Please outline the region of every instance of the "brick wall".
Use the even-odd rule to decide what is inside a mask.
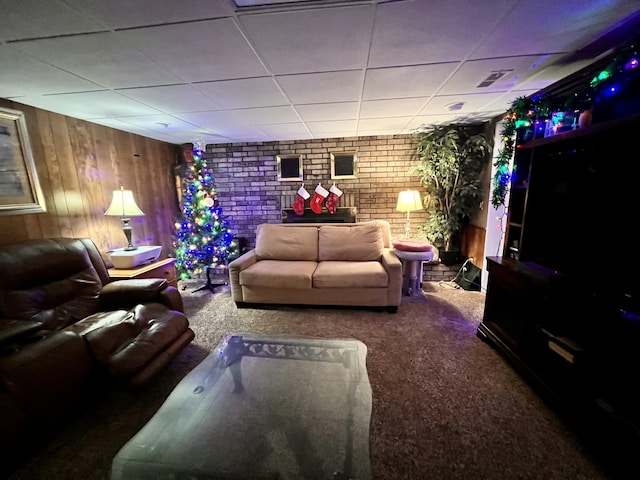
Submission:
[[[282,218],[281,197],[285,195],[294,195],[301,182],[277,181],[277,155],[302,155],[305,188],[312,194],[319,181],[327,190],[333,182],[330,177],[331,165],[331,153],[355,151],[357,156],[357,178],[335,180],[336,185],[345,193],[355,193],[358,199],[358,222],[381,218],[390,222],[393,239],[404,235],[406,214],[395,210],[399,191],[410,188],[422,191],[417,177],[408,175],[409,168],[418,163],[415,144],[412,135],[395,135],[251,143],[238,143],[207,145],[205,157],[214,177],[220,205],[229,220],[234,235],[247,238],[250,247],[255,245],[255,230],[259,223],[280,223]],[[461,265],[447,267],[437,263],[423,263],[424,281],[452,281]],[[416,233],[417,227],[426,220],[424,211],[411,212],[412,235]]]
[[[207,145],[205,157],[214,177],[220,205],[229,220],[234,234],[248,238],[250,246],[254,245],[254,232],[259,223],[281,223],[281,195],[294,195],[301,182],[277,181],[276,155],[301,155],[303,166],[305,188],[312,194],[319,181],[327,190],[333,182],[330,177],[331,153],[355,151],[357,156],[357,178],[335,180],[336,185],[345,193],[355,193],[358,199],[358,222],[381,218],[390,222],[393,236],[397,237],[404,233],[405,214],[395,210],[398,192],[408,188],[421,190],[417,177],[408,175],[409,168],[418,162],[415,146],[412,135],[395,135],[251,143],[238,143]],[[417,226],[425,221],[424,211],[411,213],[412,233],[416,232]]]

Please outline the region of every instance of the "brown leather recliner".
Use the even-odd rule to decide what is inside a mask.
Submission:
[[[150,279],[110,280],[103,258],[94,243],[85,237],[29,240],[15,245],[0,246],[0,408],[3,417],[0,421],[0,436],[10,441],[12,432],[17,434],[30,423],[52,420],[63,413],[72,399],[78,395],[89,380],[100,374],[111,376],[135,386],[141,386],[171,361],[195,337],[184,314],[181,295],[175,287],[169,286],[165,279]]]

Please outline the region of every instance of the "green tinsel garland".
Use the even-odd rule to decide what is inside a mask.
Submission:
[[[497,155],[494,165],[496,169],[493,181],[493,189],[491,197],[491,203],[495,209],[505,205],[505,201],[511,176],[509,166],[515,152],[515,141],[517,129],[537,120],[542,121],[550,116],[552,111],[559,111],[590,108],[593,102],[594,95],[597,91],[605,88],[628,70],[630,59],[634,59],[636,63],[640,60],[638,53],[638,39],[634,39],[621,49],[604,69],[587,83],[580,86],[570,95],[550,98],[546,97],[520,97],[515,100],[505,114],[501,135],[503,144]],[[640,68],[633,67],[632,73],[636,75]]]

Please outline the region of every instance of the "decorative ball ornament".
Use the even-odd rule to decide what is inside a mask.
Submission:
[[[214,204],[214,202],[212,198],[210,197],[208,197],[203,200],[203,204],[208,207],[212,207]]]

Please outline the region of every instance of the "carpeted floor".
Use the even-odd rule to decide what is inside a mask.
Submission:
[[[371,456],[372,478],[377,480],[418,479],[602,479],[608,477],[586,447],[492,348],[476,337],[476,327],[481,320],[484,306],[484,294],[442,287],[435,283],[425,283],[426,295],[422,298],[405,298],[397,314],[363,309],[278,307],[237,309],[227,287],[194,293],[194,284],[188,284],[183,292],[186,311],[197,337],[172,364],[141,391],[130,391],[117,384],[102,388],[51,441],[21,463],[10,475],[9,479],[108,479],[111,460],[120,448],[153,414],[180,379],[203,359],[225,334],[234,332],[279,333],[359,339],[368,346],[367,368],[373,391],[373,408],[371,428]]]

